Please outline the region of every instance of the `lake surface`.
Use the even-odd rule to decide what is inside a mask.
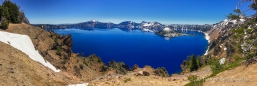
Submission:
[[[107,65],[110,60],[122,61],[131,67],[135,64],[139,64],[139,67],[144,67],[144,65],[149,65],[155,68],[160,67],[165,67],[169,73],[177,73],[181,71],[180,65],[184,59],[188,56],[193,54],[197,56],[198,55],[203,55],[207,49],[208,45],[208,41],[205,39],[204,34],[196,31],[192,31],[186,32],[192,34],[192,36],[183,36],[172,38],[167,38],[156,35],[153,33],[146,32],[142,32],[139,30],[135,30],[129,31],[116,28],[112,29],[99,29],[95,28],[95,29],[88,30],[77,28],[71,28],[67,29],[58,29],[54,30],[57,34],[64,35],[71,34],[73,39],[73,49],[72,49],[74,53],[84,53],[85,56],[89,56],[91,54],[95,54],[100,57]]]

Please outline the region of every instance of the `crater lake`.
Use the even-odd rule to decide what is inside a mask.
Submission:
[[[196,56],[204,54],[208,47],[208,42],[205,38],[205,34],[200,32],[194,31],[190,31],[184,32],[190,34],[190,36],[181,36],[172,38],[168,38],[157,35],[154,33],[147,32],[143,32],[140,30],[126,30],[117,28],[111,29],[101,29],[95,28],[91,29],[73,28],[66,29],[56,29],[53,31],[59,34],[64,35],[71,34],[73,42],[72,52],[82,54],[85,56],[89,56],[91,54],[95,54],[100,57],[105,64],[108,64],[112,60],[125,62],[124,63],[131,67],[136,63],[139,67],[143,67],[146,65],[152,66],[154,68],[161,67],[165,67],[169,74],[178,73],[181,71],[180,64],[189,56],[193,54]]]

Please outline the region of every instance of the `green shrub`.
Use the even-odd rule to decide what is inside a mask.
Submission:
[[[87,66],[88,66],[88,62],[86,61],[82,62]]]
[[[187,77],[188,79],[189,81],[190,79],[190,83],[189,83],[183,86],[203,86],[204,79],[200,79],[198,76],[194,75],[191,75]]]
[[[219,54],[218,53],[222,50],[221,49],[219,46],[215,46],[217,47],[214,47],[214,52],[213,53],[215,56]]]
[[[254,57],[254,54],[250,54],[246,56],[246,60],[250,59]]]
[[[196,81],[197,79],[197,75],[191,75],[187,77],[188,79],[189,81],[190,79],[190,83],[192,81]]]
[[[57,48],[57,55],[62,56],[62,48],[63,47],[59,46]]]
[[[244,28],[238,28],[234,30],[235,33],[240,34],[244,34]]]
[[[211,64],[211,69],[214,73],[219,72],[223,70],[223,65],[220,65],[219,60],[218,59],[214,59],[212,63]]]
[[[131,81],[131,79],[130,78],[126,78],[124,81],[124,83],[128,83],[126,82]]]
[[[8,28],[9,24],[7,20],[5,18],[1,24],[1,28],[5,30]]]
[[[1,20],[4,20],[2,21],[1,26],[2,29],[4,29],[4,30],[8,28],[9,25],[8,17],[9,17],[8,8],[0,6],[0,16],[2,16]],[[3,19],[2,19],[3,18]]]
[[[99,63],[103,62],[102,61],[100,57],[97,57],[97,62]]]
[[[229,19],[236,20],[234,19],[239,19],[239,16],[231,13],[226,17]]]
[[[239,66],[244,59],[239,57],[235,57],[238,59],[234,62],[230,63],[226,65],[221,65],[219,64],[219,60],[217,59],[213,59],[211,63],[210,62],[211,68],[213,72],[210,76],[211,77],[212,77],[216,75],[221,72],[222,72],[231,68],[235,68],[235,67]]]
[[[102,65],[101,68],[100,72],[104,72],[108,70],[108,67],[104,65]]]
[[[170,76],[169,75],[165,68],[163,67],[159,68],[159,67],[156,69],[155,69],[154,73],[158,75],[159,76],[166,77]]]

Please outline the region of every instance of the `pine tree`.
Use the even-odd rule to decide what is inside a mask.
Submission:
[[[6,7],[8,11],[9,15],[10,16],[4,16],[9,20],[11,20],[8,22],[16,23],[20,23],[20,21],[18,17],[19,15],[19,7],[14,3],[13,3],[9,0],[5,0],[2,5],[2,7]]]
[[[193,55],[191,56],[190,57],[190,61],[189,66],[190,72],[193,71],[197,70],[198,68],[197,62],[195,56]]]

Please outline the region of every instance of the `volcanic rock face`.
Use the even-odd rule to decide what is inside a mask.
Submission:
[[[108,64],[109,69],[112,70],[112,69],[116,70],[116,73],[121,74],[125,74],[130,70],[129,66],[122,62],[110,61]]]
[[[26,24],[30,24],[29,20],[27,19],[24,13],[25,12],[20,12],[18,17],[20,21]]]
[[[184,73],[185,72],[189,72],[188,67],[189,65],[188,61],[184,60],[183,60],[182,64],[180,66]]]
[[[64,51],[69,54],[67,55],[70,56],[71,56],[72,50],[72,38],[70,34],[66,36],[63,38],[63,44],[67,46],[66,50],[64,47]]]
[[[154,72],[158,75],[164,77],[168,77],[169,75],[165,68],[163,67],[155,69],[155,71]]]

